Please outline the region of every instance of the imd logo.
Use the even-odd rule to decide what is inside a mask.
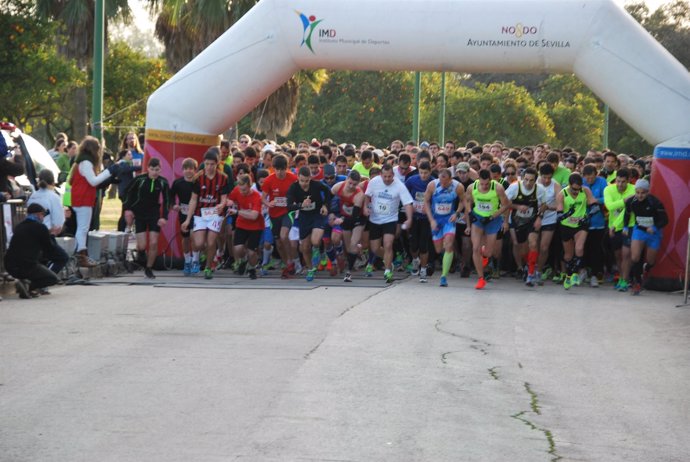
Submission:
[[[303,26],[303,37],[300,46],[306,45],[312,53],[315,53],[312,47],[311,41],[313,33],[316,27],[324,19],[318,19],[313,15],[307,16],[302,13],[298,11],[295,11],[300,18]],[[335,35],[335,31],[333,30],[333,34]]]

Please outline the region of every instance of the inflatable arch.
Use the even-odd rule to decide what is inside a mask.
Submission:
[[[149,98],[147,107],[146,156],[160,157],[168,179],[180,176],[183,157],[200,157],[210,145],[217,144],[219,135],[301,69],[337,69],[393,71],[516,72],[574,73],[594,92],[656,148],[652,192],[664,200],[671,219],[653,276],[660,282],[674,283],[683,272],[688,219],[690,212],[690,77],[686,69],[613,0],[263,0]],[[176,220],[171,220],[164,234],[175,235]]]

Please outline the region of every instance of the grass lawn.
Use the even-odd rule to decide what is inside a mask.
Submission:
[[[117,223],[120,217],[122,204],[119,198],[108,199],[107,196],[103,203],[100,218],[100,231],[117,231]]]

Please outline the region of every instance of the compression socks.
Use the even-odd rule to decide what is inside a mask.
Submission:
[[[184,253],[184,259],[185,263],[191,263],[192,261],[192,253],[191,253],[187,252],[189,253]]]
[[[454,253],[452,252],[445,252],[443,256],[442,265],[442,276],[447,276],[452,265]]]
[[[348,269],[350,272],[354,270],[354,266],[356,262],[358,255],[355,253],[349,253],[348,251],[347,255]]]
[[[538,259],[538,252],[535,250],[530,250],[527,255],[528,273],[528,274],[533,275],[535,271],[536,264]]]
[[[262,254],[262,266],[263,266],[267,265],[270,261],[273,249],[272,247],[269,249],[264,248]]]
[[[638,262],[633,263],[631,270],[631,277],[632,281],[641,282],[643,270],[643,263],[640,261],[636,261]]]
[[[335,246],[330,245],[326,250],[326,254],[331,262],[334,262],[336,259],[336,249],[333,247]]]
[[[377,256],[374,251],[369,251],[368,260],[368,264],[369,264],[373,265],[377,257]]]
[[[193,262],[199,262],[200,260],[200,252],[198,251],[193,251],[192,254],[192,258]]]

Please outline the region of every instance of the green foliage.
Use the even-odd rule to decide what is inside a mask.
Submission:
[[[396,138],[407,139],[410,133],[413,86],[413,74],[408,72],[364,72],[344,71],[330,73],[330,79],[323,85],[319,94],[303,86],[298,115],[289,136],[292,140],[330,137],[339,142],[360,142],[365,140],[374,145],[383,147]]]
[[[126,132],[132,129],[144,126],[145,122],[146,100],[151,93],[169,79],[170,75],[162,59],[148,58],[141,52],[133,50],[124,42],[117,42],[110,45],[105,61],[104,90],[104,119],[107,131],[111,134],[115,134],[118,140],[122,136],[122,132]]]
[[[58,117],[63,111],[65,95],[75,88],[85,84],[85,75],[78,70],[73,61],[62,58],[57,55],[55,44],[56,28],[54,24],[34,17],[29,2],[17,2],[10,8],[1,8],[0,13],[0,98],[4,103],[0,107],[0,118],[12,121],[20,125],[25,131],[31,131],[31,126],[47,122]]]
[[[553,120],[557,139],[557,146],[569,146],[582,153],[590,149],[602,149],[602,141],[604,117],[599,107],[599,103],[595,96],[573,75],[555,75],[549,77],[543,82],[537,99],[546,106],[549,117]]]
[[[555,136],[552,122],[543,106],[538,105],[526,89],[511,82],[485,84],[477,83],[472,89],[461,85],[460,81],[447,78],[446,93],[446,126],[445,133],[446,139],[452,139],[461,145],[471,138],[485,142],[499,140],[511,146],[529,145],[544,141],[552,142]],[[440,74],[432,74],[430,79],[425,73],[423,83],[423,102],[421,120],[421,139],[444,141],[438,140],[439,106],[438,96],[440,85]]]

